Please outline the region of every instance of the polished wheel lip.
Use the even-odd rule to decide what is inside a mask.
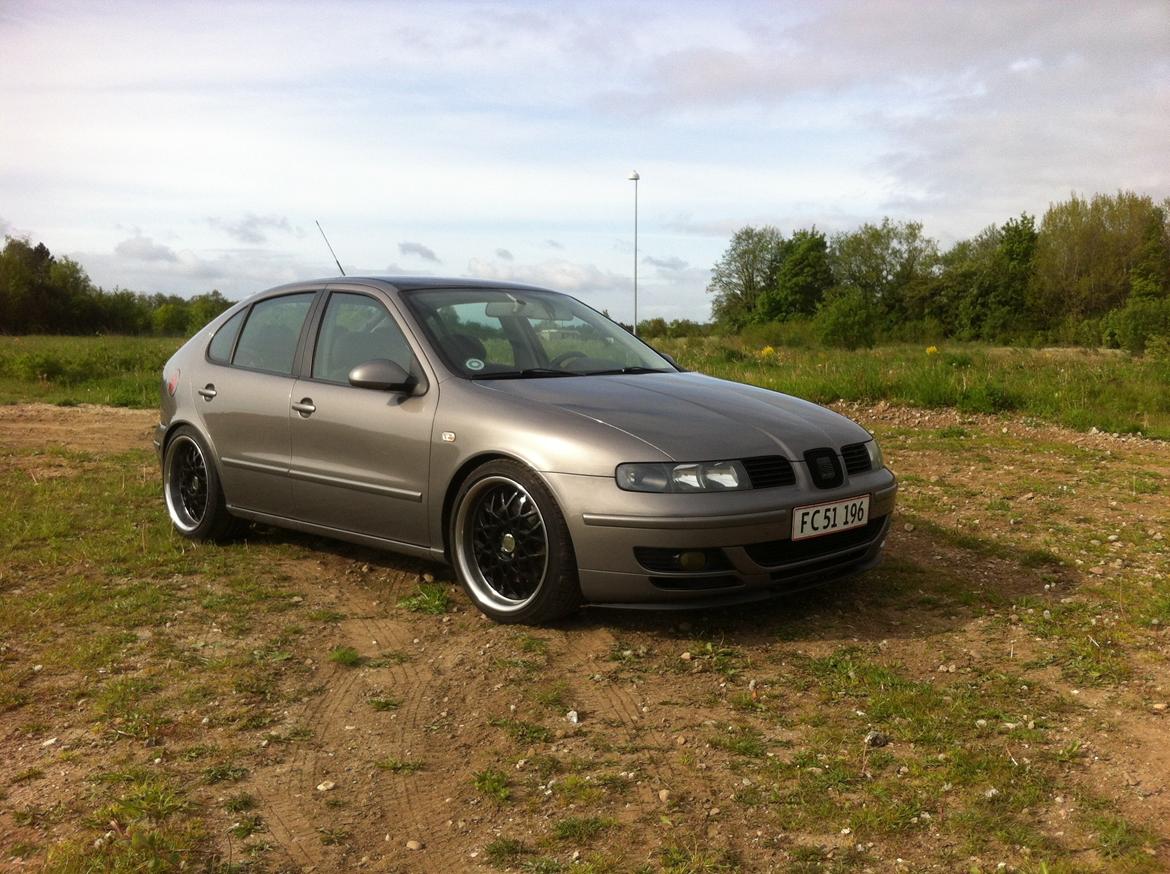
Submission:
[[[197,529],[206,516],[208,497],[208,469],[205,456],[198,442],[186,435],[179,435],[168,445],[164,470],[164,494],[169,515],[174,525],[182,531],[189,533]],[[201,498],[202,507],[198,507]]]
[[[453,548],[455,561],[474,598],[482,605],[501,613],[515,613],[527,607],[541,592],[548,576],[549,546],[546,523],[538,505],[528,490],[513,478],[500,475],[492,475],[479,480],[473,484],[459,505],[454,524]],[[543,560],[540,564],[540,574],[530,593],[522,597],[511,597],[498,589],[486,577],[475,549],[475,525],[481,522],[480,516],[492,492],[500,489],[513,491],[513,495],[509,500],[521,499],[529,504],[538,524],[529,534],[529,538],[539,535],[543,548]],[[512,527],[503,536],[495,540],[501,554],[510,561],[523,552],[520,538]],[[510,552],[503,548],[505,538],[510,538],[514,548]]]

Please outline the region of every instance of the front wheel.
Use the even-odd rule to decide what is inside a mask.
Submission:
[[[183,536],[195,540],[221,540],[229,538],[238,531],[242,523],[228,513],[216,468],[206,444],[199,432],[189,426],[182,426],[176,431],[167,444],[163,462],[163,490],[168,513],[177,532]]]
[[[456,575],[476,606],[498,622],[538,624],[560,618],[574,611],[581,601],[575,557],[565,520],[549,490],[533,472],[516,462],[500,460],[483,464],[462,484],[454,502],[449,541]]]

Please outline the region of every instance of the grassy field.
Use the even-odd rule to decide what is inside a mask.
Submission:
[[[483,622],[440,567],[264,528],[229,546],[194,546],[171,533],[159,500],[156,464],[145,446],[150,412],[0,407],[0,696],[0,846],[4,860],[54,872],[345,870],[367,863],[386,871],[665,872],[934,870],[1056,872],[1154,872],[1166,868],[1170,798],[1163,797],[1170,581],[1167,577],[1170,465],[1161,444],[1068,432],[997,417],[854,409],[878,433],[903,484],[901,510],[884,566],[856,582],[766,605],[697,614],[588,612],[550,629],[515,629]]]
[[[64,405],[87,403],[136,408],[157,406],[162,366],[183,342],[183,338],[127,337],[102,337],[0,336],[0,397],[6,402],[41,401]]]
[[[1080,430],[1095,428],[1113,433],[1137,433],[1170,440],[1170,362],[1136,359],[1115,351],[1003,349],[961,344],[940,347],[894,346],[855,351],[799,348],[748,347],[733,337],[654,341],[688,369],[784,391],[825,404],[840,400],[870,403],[885,401],[931,409],[949,407],[969,412],[1021,412]],[[138,408],[155,407],[163,363],[183,341],[176,338],[125,338],[0,337],[0,396],[9,402],[37,400],[60,404],[95,403]]]

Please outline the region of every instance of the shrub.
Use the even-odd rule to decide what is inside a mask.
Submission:
[[[1132,300],[1124,307],[1111,315],[1111,323],[1116,331],[1122,347],[1132,355],[1140,355],[1144,353],[1150,337],[1170,336],[1170,298],[1160,300]]]
[[[826,345],[853,350],[860,347],[871,348],[875,345],[877,317],[874,308],[863,292],[856,288],[846,287],[831,290],[817,313],[815,322],[821,341]]]

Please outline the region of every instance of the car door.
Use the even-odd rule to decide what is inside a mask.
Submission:
[[[230,507],[287,517],[291,503],[289,423],[293,376],[301,336],[317,291],[308,291],[263,299],[250,306],[227,361],[214,360],[219,333],[211,344],[205,376],[193,389],[198,395],[196,404],[219,461],[225,497]]]
[[[385,302],[368,293],[333,289],[322,309],[305,376],[295,384],[292,395],[294,414],[291,419],[293,509],[298,519],[311,523],[408,544],[427,545],[429,541],[426,507],[432,425],[437,404],[438,387],[427,375],[407,336]],[[409,393],[353,387],[346,381],[352,367],[378,357],[396,362],[415,377],[417,384]]]

